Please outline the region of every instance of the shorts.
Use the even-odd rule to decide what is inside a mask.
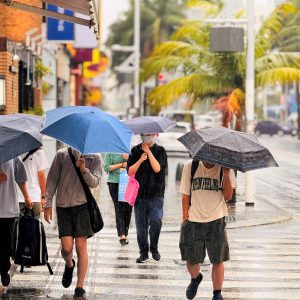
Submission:
[[[67,236],[72,236],[73,238],[80,237],[89,237],[94,234],[90,223],[90,218],[87,204],[77,206],[64,208],[58,207],[56,208],[57,216],[57,221],[59,234],[59,238]]]
[[[207,251],[211,264],[217,264],[221,263],[230,259],[228,242],[226,230],[226,223],[225,218],[221,218],[214,221],[205,223],[192,222],[188,220],[184,221],[181,227],[180,238],[180,242],[179,244],[182,260],[187,261],[187,263],[192,265],[197,264],[203,264]]]

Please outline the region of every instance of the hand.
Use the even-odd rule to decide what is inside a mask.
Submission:
[[[188,214],[187,216],[183,216],[182,221],[183,224],[187,219],[188,221]]]
[[[148,155],[145,153],[143,153],[140,158],[141,159],[139,159],[141,163],[148,159]]]
[[[3,183],[5,183],[7,180],[7,176],[5,172],[1,171],[0,172],[0,184]]]
[[[129,156],[128,154],[124,154],[122,155],[123,159],[128,160]]]
[[[43,197],[41,200],[41,207],[42,211],[44,211],[45,203],[46,205],[46,201]]]
[[[127,162],[123,162],[122,164],[122,168],[126,168],[127,166]]]
[[[52,219],[52,208],[50,207],[48,208],[44,208],[44,218],[50,225],[50,223]]]
[[[86,171],[85,159],[82,157],[80,157],[77,161],[76,166],[79,167],[80,171],[83,173],[87,172]]]
[[[142,145],[142,149],[145,153],[149,155],[151,151],[148,145],[148,144],[143,143]]]
[[[30,209],[33,207],[32,199],[29,197],[27,198],[25,198],[25,206]]]

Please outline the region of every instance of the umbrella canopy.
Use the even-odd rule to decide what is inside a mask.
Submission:
[[[70,146],[83,154],[97,153],[101,152],[112,153],[130,153],[130,147],[132,132],[129,128],[112,115],[106,113],[95,107],[83,106],[67,106],[48,111],[46,114],[46,118],[44,126],[41,133],[54,138]]]
[[[175,126],[175,123],[171,120],[165,117],[155,116],[143,116],[141,117],[137,117],[123,122],[129,127],[129,128],[133,130],[134,134],[154,134],[164,132],[171,128]]]
[[[223,127],[219,127],[217,128],[208,128],[189,132],[178,139],[189,151],[195,160],[202,160],[210,163],[217,164],[244,172],[252,170],[270,167],[279,167],[269,150],[262,145],[261,145],[256,136],[248,133],[234,131]]]
[[[21,114],[14,114],[10,115],[0,115],[0,164],[1,164],[20,155],[38,147],[42,146],[42,136],[40,133],[43,123],[43,118],[36,116]]]

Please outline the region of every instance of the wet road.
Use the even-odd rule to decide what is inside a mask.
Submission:
[[[277,299],[283,300],[292,299],[300,299],[300,257],[299,253],[300,243],[300,170],[300,143],[295,139],[284,137],[276,139],[265,137],[261,141],[269,147],[280,165],[281,168],[256,171],[257,195],[261,197],[266,197],[274,203],[292,214],[293,220],[271,225],[232,229],[228,230],[231,247],[231,260],[226,263],[225,281],[223,291],[224,299],[236,300]],[[130,244],[124,248],[119,245],[115,232],[112,206],[104,183],[101,192],[101,206],[105,214],[105,222],[108,226],[98,235],[89,241],[90,267],[87,282],[88,299],[159,299],[163,300],[172,299],[185,299],[185,290],[189,281],[189,277],[181,261],[178,246],[179,232],[167,231],[181,216],[178,186],[174,183],[176,164],[186,159],[170,158],[169,162],[170,166],[167,189],[166,204],[167,218],[164,222],[164,230],[160,239],[160,249],[163,258],[159,263],[152,260],[142,265],[136,265],[135,258],[139,255],[133,227],[129,233]],[[48,228],[48,244],[50,260],[55,272],[55,276],[49,276],[46,266],[24,270],[26,274],[14,273],[11,286],[5,292],[1,299],[72,299],[73,288],[63,289],[61,285],[61,280],[64,264],[59,255],[59,241],[54,230]],[[212,299],[212,286],[209,272],[211,267],[206,263],[203,267],[204,279],[199,289],[197,299]],[[238,174],[239,187],[238,192],[241,196],[244,190],[243,183],[243,175]],[[32,286],[39,290],[29,290]],[[33,296],[25,296],[27,291]]]

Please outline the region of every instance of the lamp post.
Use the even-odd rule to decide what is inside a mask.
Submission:
[[[134,62],[135,60],[134,67],[135,65],[134,76],[134,108],[138,111],[140,107],[139,92],[139,83],[140,77],[139,79],[140,67],[140,0],[135,0],[134,4],[134,49],[135,57]]]
[[[255,86],[255,31],[254,24],[255,26],[254,9],[254,0],[247,0],[247,53],[246,76],[246,101],[245,105],[246,107],[246,111],[247,133],[254,133],[254,108]],[[246,206],[254,206],[255,178],[253,172],[249,171],[251,172],[246,172],[245,183],[245,200]]]

